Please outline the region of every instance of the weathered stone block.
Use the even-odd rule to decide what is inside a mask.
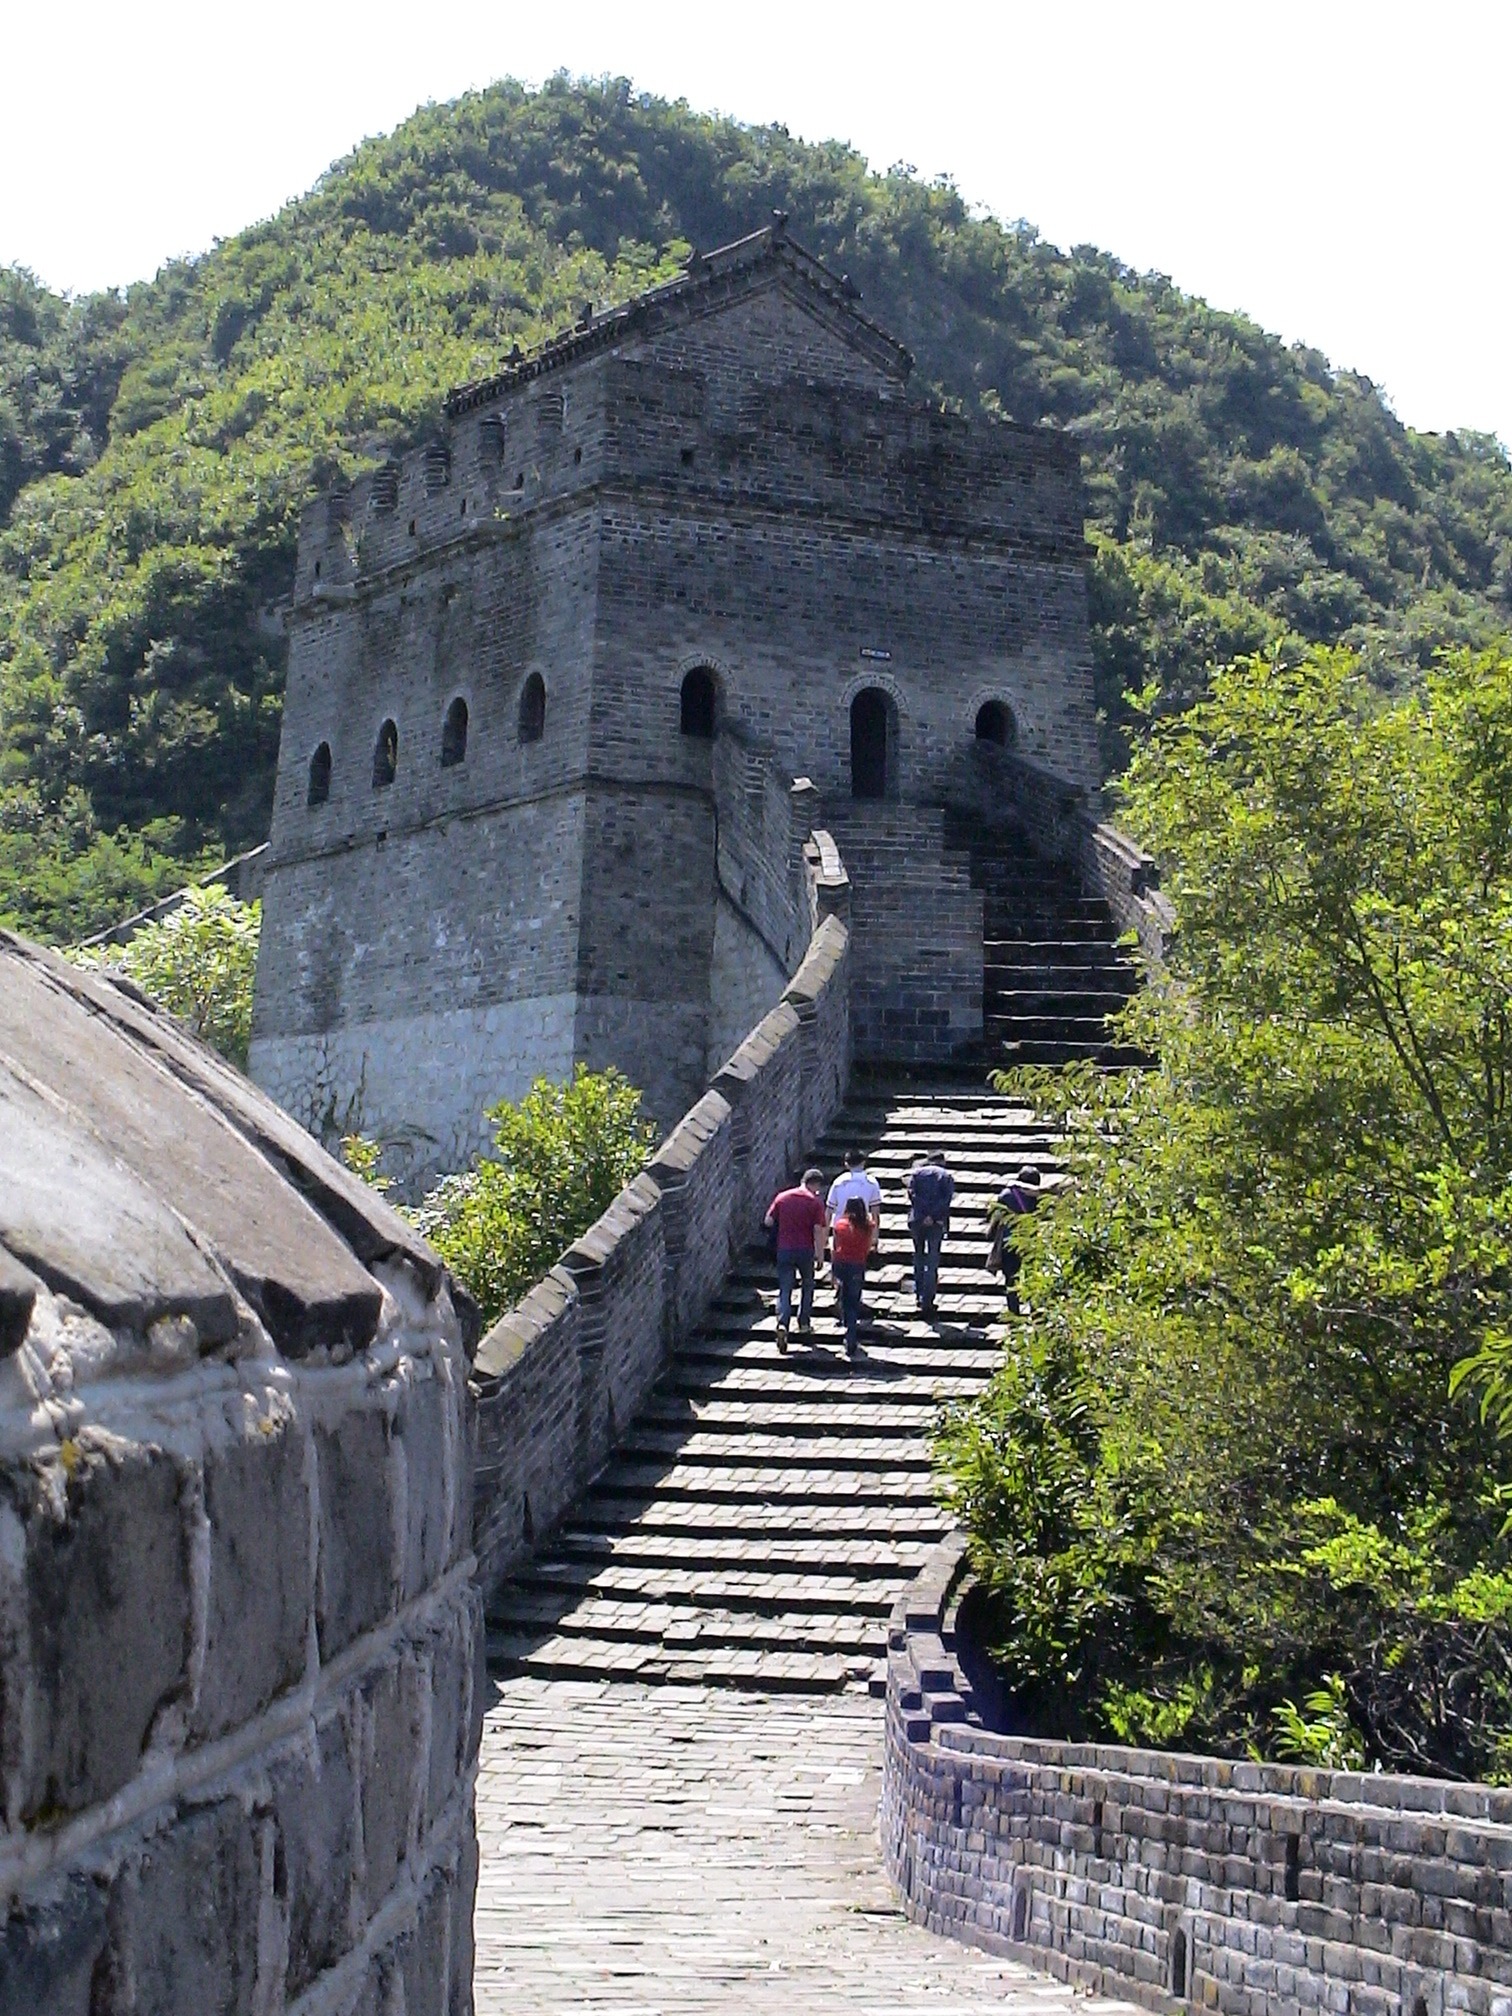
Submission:
[[[404,1598],[412,1601],[444,1572],[451,1538],[447,1484],[447,1414],[450,1398],[441,1377],[430,1374],[427,1366],[418,1366],[400,1401],[395,1426],[395,1447],[402,1455],[406,1471],[406,1516],[402,1584]]]
[[[31,1681],[27,1707],[31,1735],[21,1798],[22,1819],[71,1812],[107,1797],[133,1777],[158,1711],[185,1688],[190,1628],[189,1553],[178,1463],[161,1450],[84,1437],[43,1467],[13,1466],[0,1481],[24,1526]]]
[[[356,1930],[354,1919],[358,1817],[354,1763],[355,1734],[349,1713],[331,1715],[300,1750],[281,1760],[270,1773],[288,1936],[287,1990],[293,1997],[348,1950]]]
[[[431,1718],[425,1825],[431,1827],[453,1792],[465,1758],[472,1756],[473,1695],[476,1691],[475,1646],[482,1642],[481,1600],[475,1588],[467,1590],[462,1607],[431,1637],[428,1688]]]
[[[465,1831],[457,1868],[450,1890],[452,1917],[450,1948],[450,1972],[448,2016],[473,2016],[474,1926],[478,1868],[478,1849],[475,1831],[470,1823]]]
[[[391,1463],[391,1422],[379,1406],[346,1415],[335,1427],[318,1427],[315,1432],[319,1480],[320,1530],[317,1612],[320,1657],[327,1661],[363,1631],[372,1628],[395,1609],[400,1591],[395,1556],[394,1480]]]
[[[260,1864],[252,1822],[240,1802],[229,1798],[212,1807],[179,1813],[174,1823],[140,1849],[117,1878],[109,1905],[110,1943],[99,1991],[99,2016],[193,2011],[195,2016],[254,2016],[258,1952]]]
[[[369,1913],[376,1911],[388,1895],[415,1837],[417,1796],[423,1761],[421,1751],[423,1733],[421,1669],[412,1652],[406,1649],[364,1687],[364,1762],[361,1797],[365,1864],[364,1893]]]
[[[405,2016],[448,2016],[449,1992],[449,1951],[453,1902],[443,1872],[436,1872],[424,1889],[414,1927],[398,1944],[398,1962],[404,1984]]]
[[[15,1909],[0,1928],[0,2011],[10,2016],[100,2016],[91,1995],[94,1972],[107,1937],[104,1887],[87,1877],[75,1877],[55,1896],[25,1909]]]
[[[305,1668],[311,1600],[310,1503],[305,1473],[306,1439],[292,1422],[259,1419],[242,1440],[207,1452],[204,1468],[205,1507],[210,1527],[210,1570],[206,1654],[190,1732],[197,1739],[210,1738],[240,1724],[301,1678]]]

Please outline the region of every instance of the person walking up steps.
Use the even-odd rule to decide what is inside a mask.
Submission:
[[[999,1192],[992,1215],[992,1235],[988,1258],[988,1270],[1002,1274],[1004,1283],[1006,1307],[1013,1314],[1021,1313],[1017,1285],[1022,1260],[1014,1239],[1014,1225],[1036,1210],[1041,1200],[1040,1176],[1036,1166],[1024,1165],[1016,1181],[1008,1184]]]
[[[830,1185],[827,1201],[828,1218],[832,1226],[840,1219],[850,1198],[857,1197],[863,1202],[874,1236],[879,1226],[881,1202],[881,1186],[866,1170],[864,1152],[856,1148],[847,1154],[845,1171]]]
[[[935,1151],[911,1173],[908,1181],[909,1223],[914,1249],[914,1286],[917,1305],[927,1317],[934,1314],[941,1249],[948,1230],[955,1185],[943,1151]]]
[[[873,1242],[874,1230],[863,1196],[851,1195],[832,1227],[832,1261],[844,1329],[847,1358],[856,1357],[866,1263]]]
[[[776,1341],[779,1354],[786,1354],[795,1280],[802,1282],[798,1329],[805,1336],[810,1333],[815,1266],[824,1249],[826,1216],[822,1193],[823,1173],[815,1167],[805,1171],[801,1184],[777,1193],[765,1216],[764,1225],[776,1228],[776,1253],[778,1284]]]
[[[866,1171],[864,1151],[854,1148],[847,1154],[845,1170],[830,1186],[826,1205],[828,1220],[832,1232],[845,1214],[848,1202],[855,1197],[864,1205],[870,1229],[872,1250],[876,1247],[880,1229],[881,1189],[877,1181]],[[836,1274],[837,1307],[844,1318],[839,1278]],[[858,1304],[858,1319],[865,1310]],[[864,1273],[862,1286],[864,1298]]]

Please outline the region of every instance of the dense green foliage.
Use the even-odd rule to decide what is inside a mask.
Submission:
[[[642,1094],[613,1068],[597,1073],[580,1064],[567,1084],[538,1079],[518,1104],[503,1102],[487,1111],[496,1136],[493,1152],[467,1172],[446,1176],[409,1215],[477,1300],[485,1321],[491,1323],[545,1275],[565,1249],[602,1215],[626,1183],[646,1166],[657,1137],[641,1111]],[[343,1144],[349,1164],[373,1181],[381,1159],[371,1144],[355,1137]]]
[[[443,391],[570,319],[583,299],[619,297],[666,273],[687,248],[735,238],[782,206],[802,239],[858,282],[866,309],[915,348],[919,385],[977,409],[1070,426],[1083,442],[1097,557],[1092,576],[1095,639],[1111,757],[1122,748],[1125,694],[1153,678],[1176,704],[1200,690],[1207,663],[1265,647],[1282,634],[1358,644],[1373,665],[1425,664],[1440,643],[1483,643],[1512,622],[1512,473],[1500,448],[1480,436],[1419,436],[1397,424],[1369,384],[1088,247],[1065,253],[972,212],[950,186],[869,174],[855,153],[702,116],[614,85],[570,86],[559,79],[535,95],[509,83],[417,115],[392,136],[366,144],[278,216],[117,296],[64,303],[18,273],[0,277],[0,917],[44,934],[77,935],[183,877],[184,863],[263,838],[275,762],[284,646],[271,612],[290,584],[296,511],[313,485],[433,423]]]
[[[1129,1011],[1129,1034],[1161,1057],[1149,1073],[1037,1075],[1022,1086],[1066,1121],[1074,1183],[1019,1233],[1027,1308],[984,1406],[952,1417],[940,1444],[950,1488],[996,1601],[996,1630],[1023,1715],[1042,1726],[1479,1775],[1512,1769],[1512,1575],[1495,1435],[1454,1375],[1504,1409],[1512,1285],[1512,656],[1462,654],[1398,700],[1384,701],[1348,652],[1229,667],[1186,715],[1157,724],[1130,766],[1123,818],[1162,861],[1178,921],[1168,972]]]
[[[165,917],[140,927],[125,945],[70,953],[77,962],[120,972],[239,1068],[246,1069],[261,918],[259,903],[243,904],[218,885],[187,888],[182,902]]]

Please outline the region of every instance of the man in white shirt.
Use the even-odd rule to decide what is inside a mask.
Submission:
[[[828,1192],[826,1211],[828,1223],[832,1226],[852,1196],[859,1196],[866,1205],[874,1243],[879,1228],[881,1196],[880,1185],[866,1170],[864,1153],[860,1150],[853,1150],[847,1155],[845,1172],[835,1179]]]

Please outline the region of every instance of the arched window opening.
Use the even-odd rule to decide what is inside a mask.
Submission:
[[[881,799],[886,797],[890,764],[890,709],[887,695],[881,688],[871,687],[858,693],[852,703],[850,721],[852,797],[858,799]]]
[[[329,743],[321,741],[310,760],[308,779],[307,804],[311,808],[323,804],[329,799],[332,768],[332,755]]]
[[[713,675],[708,669],[700,667],[690,671],[682,681],[680,706],[680,730],[683,735],[711,741],[715,735],[717,690]]]
[[[1176,1999],[1185,1999],[1187,1992],[1188,1960],[1187,1936],[1183,1929],[1178,1928],[1172,1933],[1170,1956],[1170,1992]]]
[[[1011,709],[1000,700],[989,700],[979,708],[975,723],[976,739],[1001,747],[1013,747],[1016,741],[1016,726]]]
[[[463,762],[466,754],[469,716],[466,701],[459,696],[450,703],[444,720],[441,749],[441,767],[452,767]]]
[[[521,743],[535,742],[543,738],[546,710],[546,691],[543,679],[539,673],[533,673],[526,679],[520,695],[518,718],[518,738]]]
[[[392,784],[397,772],[398,748],[398,732],[396,724],[391,718],[382,724],[376,743],[373,760],[372,781],[374,789],[384,788]]]

